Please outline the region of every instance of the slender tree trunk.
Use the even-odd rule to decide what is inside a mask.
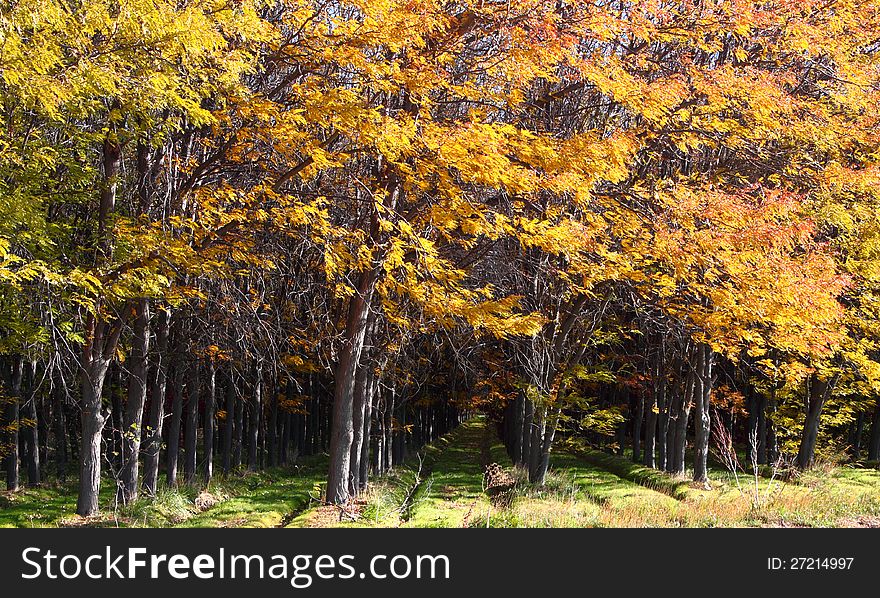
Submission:
[[[644,411],[645,399],[640,393],[636,393],[635,405],[636,407],[633,422],[632,455],[632,460],[637,463],[641,461],[641,430],[644,417]]]
[[[137,498],[139,458],[142,433],[143,412],[147,394],[147,379],[150,331],[149,326],[150,313],[148,299],[140,299],[136,304],[136,311],[131,349],[128,361],[129,374],[123,433],[122,459],[123,463],[117,498],[125,505]]]
[[[174,375],[172,379],[172,392],[171,417],[167,440],[166,459],[167,457],[166,480],[168,487],[173,487],[177,485],[177,477],[180,446],[180,437],[183,407],[184,377],[185,373],[182,356],[182,343],[178,343],[174,357]]]
[[[123,389],[121,365],[111,365],[111,373],[109,377],[110,417],[112,424],[109,436],[109,441],[106,445],[108,463],[112,463],[112,473],[117,483],[117,494],[119,494],[118,482],[121,478],[121,474],[123,462],[123,445],[124,437],[123,423],[124,419],[123,410],[123,399],[122,395]]]
[[[547,472],[549,468],[549,463],[552,446],[557,428],[558,422],[561,412],[561,406],[556,406],[553,410],[549,418],[549,422],[544,426],[544,431],[540,446],[540,452],[536,464],[534,473],[530,481],[536,485],[543,486],[545,482]]]
[[[388,396],[388,402],[386,406],[385,419],[385,448],[386,452],[385,457],[385,471],[392,470],[394,463],[393,459],[394,445],[394,436],[393,415],[395,408],[396,395],[394,386],[393,385]]]
[[[709,441],[711,429],[710,402],[713,376],[712,372],[714,355],[710,347],[706,344],[702,344],[697,349],[697,367],[696,386],[694,393],[696,406],[695,425],[694,481],[707,485],[708,481],[707,465]]]
[[[194,483],[197,467],[197,441],[199,406],[200,390],[200,365],[197,359],[192,362],[187,389],[186,410],[184,436],[184,483],[190,485]]]
[[[868,451],[868,460],[872,461],[876,461],[880,460],[880,399],[876,399],[871,428],[871,436]]]
[[[669,415],[665,367],[662,356],[658,360],[656,390],[657,396],[656,400],[659,413],[658,418],[657,445],[658,449],[657,462],[655,465],[659,470],[664,471],[667,469],[667,461],[668,457],[667,448],[668,445],[667,440],[670,420]]]
[[[532,438],[533,435],[532,430],[534,423],[535,409],[534,402],[527,397],[523,399],[525,404],[524,409],[522,436],[522,457],[521,464],[528,469],[531,452]]]
[[[238,469],[242,464],[242,459],[244,436],[245,400],[235,400],[234,427],[233,458],[232,462],[233,468]]]
[[[23,359],[19,357],[13,357],[9,366],[4,368],[6,376],[6,381],[10,391],[4,411],[4,422],[8,431],[5,439],[8,446],[9,453],[5,457],[6,480],[7,490],[13,492],[19,489],[19,406],[23,373]]]
[[[39,419],[37,405],[36,380],[36,362],[25,363],[25,392],[26,400],[22,402],[23,416],[28,422],[22,432],[24,443],[24,461],[27,468],[28,486],[38,486],[40,482],[39,427],[38,423]]]
[[[693,401],[696,383],[696,373],[693,371],[688,371],[684,392],[676,422],[675,431],[674,474],[683,476],[685,474],[686,460],[687,432],[688,424]]]
[[[860,411],[857,416],[856,422],[854,424],[853,438],[851,443],[852,447],[852,455],[854,460],[859,460],[861,456],[861,443],[864,430],[865,415],[864,411]]]
[[[370,376],[371,383],[365,407],[363,426],[363,437],[361,445],[359,481],[359,491],[363,491],[367,488],[368,482],[369,461],[371,438],[371,431],[373,407],[377,393],[379,381],[377,376]]]
[[[207,376],[207,385],[205,398],[203,432],[204,452],[205,465],[204,468],[204,482],[206,487],[210,484],[213,476],[213,467],[215,440],[215,413],[216,391],[216,370],[212,359],[208,358],[205,365]]]
[[[654,468],[656,463],[656,449],[657,415],[658,410],[657,397],[657,393],[655,389],[646,400],[647,401],[645,417],[644,444],[644,449],[642,462],[646,467]]]
[[[53,376],[52,401],[53,403],[53,422],[55,441],[56,472],[58,479],[61,483],[65,483],[67,475],[68,453],[67,438],[67,428],[65,420],[65,390],[59,369],[55,369]]]
[[[167,308],[160,310],[156,330],[156,361],[152,369],[150,384],[150,410],[148,423],[146,431],[146,443],[144,449],[144,471],[143,488],[145,493],[150,496],[156,495],[160,462],[160,455],[165,415],[165,404],[168,368],[168,344],[170,329],[170,312]]]
[[[233,447],[236,413],[236,393],[231,366],[227,373],[226,380],[225,411],[224,434],[223,473],[227,475],[231,472],[233,459]]]
[[[285,409],[281,411],[282,423],[279,460],[282,465],[287,464],[289,459],[289,453],[290,447],[293,442],[291,435],[293,424],[293,415],[287,410],[289,405],[293,402],[295,391],[294,382],[292,378],[288,378],[285,388],[285,396],[286,398]]]
[[[377,430],[376,439],[376,453],[374,473],[377,477],[383,475],[385,471],[385,466],[384,466],[386,450],[385,449],[385,400],[383,396],[378,396],[378,404],[374,410],[376,421]]]
[[[357,496],[360,489],[360,458],[362,450],[366,404],[368,400],[368,387],[371,383],[368,366],[361,364],[358,368],[355,379],[353,413],[353,437],[350,452],[349,496]]]
[[[269,420],[267,426],[267,463],[269,467],[273,467],[277,465],[278,459],[278,402],[277,397],[279,389],[276,388],[267,396],[266,405],[269,410]]]
[[[259,468],[258,457],[259,459],[258,450],[260,415],[263,386],[261,369],[257,367],[254,382],[254,391],[252,399],[248,404],[249,411],[248,416],[248,470],[257,472]]]

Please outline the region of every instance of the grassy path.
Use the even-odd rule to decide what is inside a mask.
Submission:
[[[448,441],[433,461],[430,474],[414,498],[409,518],[403,524],[407,527],[460,527],[468,525],[479,515],[488,511],[489,503],[483,491],[483,474],[485,466],[493,457],[503,453],[503,448],[488,427],[484,418],[476,418],[464,423],[448,435]]]

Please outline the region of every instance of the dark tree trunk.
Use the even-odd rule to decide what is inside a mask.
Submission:
[[[378,389],[379,379],[375,375],[370,377],[371,383],[368,395],[368,399],[365,404],[363,438],[361,445],[359,480],[359,491],[363,491],[367,488],[368,482],[369,461],[371,438],[371,426],[373,409],[373,405]]]
[[[368,371],[368,366],[361,364],[358,368],[356,375],[354,391],[353,418],[352,422],[353,428],[353,435],[350,452],[349,496],[357,496],[360,489],[360,459],[362,451],[362,445],[364,438],[364,421],[368,396],[368,387],[371,383],[371,377]]]
[[[141,299],[137,302],[131,350],[128,360],[129,377],[123,430],[122,463],[121,477],[116,498],[124,504],[128,504],[137,498],[140,447],[142,435],[143,412],[147,394],[147,379],[150,331],[149,326],[150,313],[148,299]]]
[[[524,401],[524,411],[522,433],[522,444],[521,451],[522,457],[521,464],[528,469],[531,453],[532,437],[533,435],[532,430],[534,422],[535,408],[533,401],[525,396]]]
[[[330,503],[339,504],[345,503],[349,497],[349,485],[351,449],[354,435],[353,420],[355,379],[363,348],[367,331],[370,297],[377,273],[375,268],[361,274],[356,292],[350,300],[342,347],[335,373],[335,390],[331,431],[330,460],[326,500]]]
[[[238,469],[242,464],[242,459],[244,436],[245,400],[235,400],[234,427],[233,456],[232,462],[233,468]]]
[[[53,402],[53,422],[55,446],[56,471],[58,479],[61,483],[66,483],[68,458],[67,429],[65,418],[66,395],[60,370],[56,369],[53,375],[52,402]]]
[[[871,436],[868,451],[868,460],[873,461],[880,460],[880,399],[877,399],[874,409],[871,430]]]
[[[166,457],[167,459],[166,482],[169,487],[177,486],[178,459],[180,450],[180,441],[183,406],[184,378],[185,373],[183,364],[181,343],[178,343],[174,357],[174,374],[172,380],[172,393],[171,416],[167,441]]]
[[[194,360],[191,366],[190,375],[187,387],[187,392],[184,437],[184,483],[190,485],[194,483],[197,466],[197,442],[200,387],[200,365],[198,360]]]
[[[644,410],[645,400],[641,393],[637,393],[635,400],[635,412],[633,420],[632,455],[632,460],[637,463],[641,461],[641,434],[642,422],[644,418]]]
[[[651,393],[647,401],[645,419],[644,442],[644,449],[642,462],[646,467],[654,468],[656,463],[656,444],[657,422],[658,407],[656,390]]]
[[[806,417],[797,458],[797,465],[799,469],[806,470],[814,465],[815,452],[822,409],[829,396],[835,381],[824,380],[812,374],[809,383],[806,400]]]
[[[262,402],[263,383],[262,382],[262,372],[260,368],[256,368],[253,397],[248,403],[249,412],[248,415],[248,469],[256,472],[259,468],[259,456],[258,449],[259,435],[260,413]]]
[[[118,482],[121,478],[123,459],[123,424],[122,375],[121,366],[111,367],[111,373],[109,378],[110,418],[112,425],[109,431],[109,442],[106,443],[107,461],[112,464],[112,472],[117,482],[117,496],[119,493]]]
[[[865,416],[864,411],[860,411],[857,416],[856,422],[854,424],[853,436],[851,441],[852,453],[853,460],[859,460],[861,457],[861,452],[862,438],[864,430]]]
[[[373,472],[376,476],[382,476],[385,472],[385,457],[386,453],[385,444],[385,399],[381,395],[377,395],[378,402],[374,411],[377,429],[376,434],[376,450],[375,464]]]
[[[157,491],[160,456],[165,415],[165,404],[168,368],[168,346],[170,322],[170,312],[167,308],[160,310],[156,331],[156,361],[152,369],[150,384],[150,409],[149,418],[146,430],[146,441],[144,449],[144,471],[143,488],[145,493],[150,496],[155,496]]]
[[[277,439],[278,417],[278,402],[277,398],[278,390],[276,387],[267,397],[266,402],[266,406],[269,411],[269,420],[267,426],[267,464],[270,468],[276,466],[278,461],[278,443]]]
[[[513,408],[514,412],[512,431],[513,435],[512,460],[515,466],[523,464],[523,454],[524,438],[526,399],[523,390],[517,393]]]
[[[223,473],[227,475],[231,472],[233,459],[233,447],[236,416],[236,391],[234,383],[233,373],[230,367],[227,373],[226,382],[224,434],[223,465]]]
[[[204,468],[204,482],[206,487],[210,484],[213,477],[213,466],[215,442],[215,413],[216,391],[216,370],[213,362],[209,357],[205,365],[207,377],[207,385],[205,398],[203,432],[204,436],[203,440],[205,465]]]
[[[549,465],[551,451],[561,411],[561,407],[557,407],[553,408],[548,421],[542,421],[541,427],[542,431],[541,435],[534,440],[539,440],[537,456],[534,462],[533,469],[530,473],[530,482],[539,486],[544,485]],[[533,440],[533,447],[536,446]]]
[[[656,372],[656,400],[658,412],[657,449],[657,460],[655,467],[662,471],[667,470],[667,440],[669,428],[669,417],[667,391],[665,363],[663,357],[663,348],[661,344],[661,353],[658,359],[658,364]]]
[[[394,464],[393,460],[394,444],[393,413],[394,414],[396,394],[393,386],[388,396],[385,414],[385,440],[384,444],[385,448],[385,471],[392,469]]]
[[[5,381],[10,391],[6,401],[4,412],[4,422],[8,431],[5,439],[9,453],[5,456],[6,484],[8,491],[17,491],[19,487],[19,409],[23,372],[23,359],[19,357],[12,357],[8,366],[4,367]]]
[[[24,462],[27,466],[28,486],[38,486],[40,482],[39,424],[39,419],[37,405],[36,380],[36,365],[33,361],[24,365],[25,373],[24,396],[27,396],[22,405],[22,416],[29,422],[23,427],[22,434],[24,442]]]
[[[709,442],[711,429],[710,400],[713,381],[713,368],[714,354],[708,344],[701,344],[697,349],[697,371],[694,394],[696,406],[695,423],[694,472],[693,480],[703,484],[708,484],[708,474],[707,465]]]
[[[684,475],[686,466],[687,429],[691,411],[696,384],[696,373],[693,371],[689,371],[687,377],[683,394],[675,425],[674,456],[674,462],[673,473],[677,475]]]
[[[281,465],[288,464],[290,447],[293,442],[291,435],[293,423],[293,418],[291,413],[287,409],[294,399],[295,389],[293,380],[289,378],[285,387],[285,396],[286,398],[285,409],[280,411],[281,421],[281,435],[279,460]]]

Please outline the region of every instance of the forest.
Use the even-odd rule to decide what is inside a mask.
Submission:
[[[310,522],[396,518],[442,525],[509,523],[553,496],[580,513],[541,521],[548,525],[785,524],[784,495],[804,508],[820,492],[838,492],[817,524],[838,525],[846,518],[880,523],[880,1],[870,0],[1,0],[0,21],[0,446],[6,491],[0,495],[0,526],[40,522],[39,509],[59,507],[43,524],[98,525],[126,513],[146,523],[175,496],[191,511],[231,510],[227,524],[249,525],[247,497],[268,501],[281,526],[304,514]],[[656,515],[689,495],[702,515]],[[724,494],[742,499],[732,520],[714,512]],[[626,502],[626,517],[583,511]]]

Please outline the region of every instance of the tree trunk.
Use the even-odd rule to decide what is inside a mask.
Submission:
[[[368,400],[368,387],[371,383],[371,377],[368,370],[368,366],[361,364],[358,368],[355,379],[353,413],[352,421],[353,435],[350,452],[349,496],[357,496],[360,489],[360,458],[362,450],[366,404]]]
[[[351,447],[354,434],[353,421],[355,378],[364,344],[367,329],[370,299],[377,272],[374,268],[361,274],[356,292],[350,300],[343,341],[335,373],[335,392],[333,404],[330,450],[330,461],[326,499],[328,503],[339,504],[345,503],[349,498],[349,486]]]
[[[231,368],[227,371],[226,382],[225,409],[224,436],[223,473],[227,475],[231,472],[233,459],[233,448],[236,413],[236,391],[234,383],[233,373]]]
[[[68,458],[67,435],[67,429],[65,418],[66,393],[60,371],[57,367],[53,373],[53,386],[52,391],[53,413],[53,422],[55,441],[56,474],[61,484],[66,482]]]
[[[86,332],[86,339],[83,347],[81,369],[81,399],[82,403],[81,426],[80,479],[77,506],[77,513],[82,516],[91,516],[97,513],[100,486],[102,433],[106,420],[101,401],[103,387],[112,357],[115,352],[122,326],[118,323],[112,325],[98,320],[91,314],[87,317]]]
[[[657,392],[653,391],[648,399],[646,399],[645,428],[644,433],[644,447],[642,463],[647,467],[654,468],[656,463],[656,449],[657,415],[658,410],[657,397]]]
[[[658,447],[657,461],[655,467],[664,472],[667,468],[667,439],[669,427],[669,414],[667,400],[666,371],[661,348],[661,354],[658,360],[658,364],[656,372],[656,400],[658,412],[657,449]]]
[[[35,381],[36,375],[36,362],[25,363],[25,377],[26,381],[24,394],[27,398],[22,405],[23,412],[22,417],[28,421],[22,432],[24,443],[24,461],[27,468],[28,486],[38,486],[40,482],[40,468],[39,433],[36,385]]]
[[[645,398],[637,392],[635,401],[636,407],[633,422],[632,453],[632,460],[637,463],[641,461],[641,434],[642,422],[644,418],[644,412]]]
[[[234,421],[233,455],[232,462],[233,468],[238,469],[242,464],[242,460],[244,433],[245,400],[235,400]]]
[[[205,469],[204,467],[204,482],[206,487],[210,484],[213,476],[215,417],[216,385],[216,370],[212,359],[208,358],[205,365],[207,376],[207,390],[205,398],[203,432]]]
[[[359,481],[359,491],[363,491],[367,489],[368,481],[369,461],[371,438],[371,429],[373,406],[378,389],[379,381],[377,375],[370,376],[371,382],[365,407],[363,426],[363,437],[361,445]]]
[[[872,461],[876,461],[880,460],[880,398],[876,399],[872,422],[870,443],[868,450],[868,460]]]
[[[123,461],[117,497],[123,504],[128,504],[137,498],[139,458],[142,433],[143,412],[147,394],[147,379],[150,331],[149,326],[150,313],[148,299],[140,299],[136,304],[136,311],[131,349],[128,364],[129,374],[123,433],[122,457]]]
[[[8,431],[5,438],[9,452],[5,458],[6,480],[7,491],[18,491],[19,482],[19,406],[23,373],[23,359],[19,357],[13,357],[8,367],[4,367],[4,372],[10,392],[6,400],[6,405],[4,411],[4,421]]]
[[[515,466],[522,464],[523,442],[523,434],[525,410],[525,400],[524,391],[518,391],[513,407],[512,438],[512,460]]]
[[[528,468],[531,454],[532,434],[532,430],[534,422],[535,408],[533,401],[526,396],[524,399],[524,411],[522,433],[522,443],[521,452],[522,456],[521,463],[524,467]]]
[[[852,448],[852,456],[854,460],[859,460],[861,457],[861,445],[864,429],[865,415],[864,411],[860,411],[857,416],[856,422],[854,424],[853,436],[851,444]]]
[[[806,470],[814,465],[815,452],[822,409],[833,388],[834,381],[820,379],[815,374],[810,377],[806,400],[806,417],[797,458],[797,465],[799,469]]]
[[[267,426],[267,466],[272,467],[277,466],[278,456],[278,443],[277,439],[278,417],[278,409],[279,405],[277,397],[279,389],[274,388],[272,392],[267,396],[266,405],[269,410],[269,420]]]
[[[258,367],[255,373],[253,398],[248,403],[248,469],[251,471],[258,471],[259,467],[258,458],[259,458],[258,451],[260,417],[260,411],[262,403],[262,370]]]
[[[166,459],[167,457],[166,480],[168,487],[176,486],[177,482],[178,461],[180,449],[180,436],[183,406],[184,372],[181,343],[177,343],[174,358],[174,375],[172,381],[172,393],[171,418],[167,440]]]
[[[711,429],[710,400],[713,381],[712,374],[714,354],[708,344],[701,344],[697,349],[697,365],[696,386],[694,392],[696,407],[695,424],[694,481],[707,485],[708,481],[707,463],[710,433]]]
[[[197,441],[199,406],[200,388],[200,364],[195,358],[191,366],[187,390],[184,438],[184,483],[190,485],[194,483],[197,467]]]
[[[170,312],[167,308],[160,310],[156,331],[156,338],[157,350],[150,383],[150,408],[149,419],[146,431],[146,444],[144,448],[144,471],[143,488],[145,493],[150,496],[156,496],[160,458],[160,454],[165,415],[165,405],[168,365],[168,344],[170,328]]]
[[[696,381],[696,373],[690,370],[687,375],[684,391],[675,425],[674,456],[674,465],[672,474],[685,475],[686,459],[687,431],[690,413],[692,407]]]
[[[557,406],[553,410],[546,425],[542,425],[543,430],[538,457],[535,464],[534,471],[530,477],[530,482],[539,486],[543,486],[545,482],[547,472],[549,468],[549,463],[552,446],[554,440],[559,418],[561,413],[561,407]]]

